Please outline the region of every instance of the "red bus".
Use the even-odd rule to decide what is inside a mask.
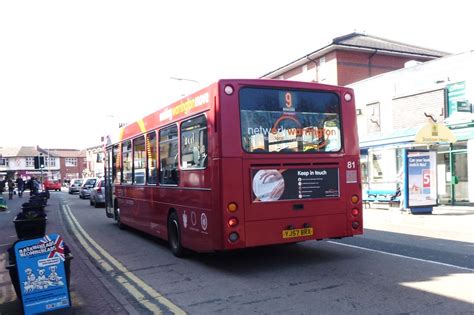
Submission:
[[[353,90],[343,87],[299,82],[272,80],[222,80],[122,128],[115,139],[110,139],[106,149],[106,215],[115,219],[120,227],[129,226],[168,241],[174,255],[181,256],[186,249],[202,252],[226,250],[274,244],[347,237],[363,233],[359,151]]]

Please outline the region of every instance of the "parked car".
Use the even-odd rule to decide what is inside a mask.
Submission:
[[[101,205],[105,205],[105,180],[101,179],[102,180],[99,180],[96,186],[91,190],[90,197],[90,205],[95,207],[96,208],[97,208]]]
[[[45,190],[49,190],[60,191],[62,186],[60,182],[56,180],[45,180],[43,183],[43,189]]]
[[[81,185],[82,187],[83,180],[81,179],[71,179],[70,182],[69,188],[68,190],[69,194],[73,194],[77,192],[79,192]]]
[[[90,198],[91,191],[96,185],[99,179],[97,178],[86,178],[83,183],[79,190],[79,198],[83,199],[87,199]]]

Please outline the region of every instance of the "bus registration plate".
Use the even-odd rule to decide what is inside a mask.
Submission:
[[[313,229],[312,227],[310,228],[294,229],[288,230],[284,230],[282,231],[282,235],[284,239],[291,238],[301,237],[305,236],[309,236],[313,235]]]

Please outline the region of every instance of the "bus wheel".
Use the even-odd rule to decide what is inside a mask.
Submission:
[[[122,230],[123,230],[127,227],[121,222],[120,215],[120,209],[117,207],[115,210],[115,217],[117,224],[118,228]]]
[[[184,249],[181,244],[181,237],[178,217],[176,213],[177,212],[172,212],[169,217],[168,220],[168,239],[171,251],[176,257],[183,257],[184,255]]]

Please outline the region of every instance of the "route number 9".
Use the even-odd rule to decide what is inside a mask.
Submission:
[[[291,108],[292,106],[292,96],[290,92],[287,92],[285,95],[285,99],[286,107]]]

